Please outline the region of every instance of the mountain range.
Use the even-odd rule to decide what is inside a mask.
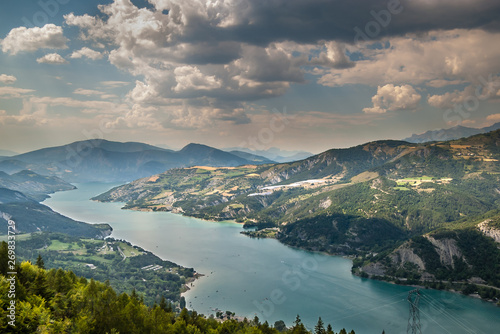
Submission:
[[[490,126],[481,128],[477,128],[465,127],[460,125],[447,129],[431,130],[419,135],[415,134],[409,137],[402,140],[412,143],[423,143],[435,141],[443,141],[454,140],[488,132],[500,129],[500,121]]]
[[[227,152],[201,144],[190,144],[178,151],[169,150],[142,143],[130,142],[124,143],[93,139],[56,147],[51,147],[9,157],[0,158],[0,170],[10,174],[25,170],[30,170],[39,174],[55,176],[69,182],[85,182],[102,181],[106,182],[129,181],[161,172],[173,168],[199,165],[216,166],[237,166],[241,165],[267,163],[271,161],[261,157],[249,157],[245,152]]]

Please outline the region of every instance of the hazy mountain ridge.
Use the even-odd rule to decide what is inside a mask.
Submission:
[[[224,151],[235,152],[233,151],[244,152],[253,155],[266,158],[272,162],[283,163],[301,160],[308,158],[315,154],[309,152],[303,151],[292,151],[282,150],[278,148],[274,147],[269,148],[265,150],[253,150],[248,148],[242,147],[231,147],[229,148],[223,148]]]
[[[411,136],[402,140],[407,142],[416,143],[423,143],[435,141],[445,141],[454,140],[488,132],[494,131],[500,129],[500,122],[487,127],[479,128],[475,128],[465,127],[460,125],[447,129],[431,130],[421,134],[414,134]]]
[[[28,169],[40,174],[57,176],[67,181],[73,182],[112,181],[128,181],[162,172],[171,168],[186,167],[197,165],[220,166],[236,166],[251,163],[261,163],[257,161],[250,161],[239,156],[204,145],[196,144],[190,144],[179,151],[174,151],[136,142],[119,143],[104,140],[94,139],[61,146],[42,149],[6,158],[0,158],[0,170],[10,173],[17,172],[24,169]]]

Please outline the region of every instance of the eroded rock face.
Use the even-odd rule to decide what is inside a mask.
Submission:
[[[437,240],[430,236],[426,235],[425,237],[432,243],[435,248],[436,252],[439,254],[441,263],[446,266],[450,266],[454,268],[454,261],[453,257],[455,256],[458,258],[463,258],[463,255],[456,243],[456,240],[448,238],[441,239]]]
[[[500,230],[493,227],[489,226],[489,224],[491,220],[487,220],[482,222],[478,225],[479,230],[484,234],[494,239],[496,243],[500,243]]]
[[[399,265],[403,265],[406,262],[414,263],[418,266],[420,270],[424,271],[425,269],[425,263],[417,254],[416,255],[411,247],[410,249],[407,243],[399,248],[392,254],[391,253],[391,258],[392,262]]]
[[[386,272],[386,267],[382,264],[379,262],[375,263],[371,263],[367,265],[362,267],[362,271],[370,275],[371,276],[384,276]]]

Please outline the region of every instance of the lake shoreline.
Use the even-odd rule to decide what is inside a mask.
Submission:
[[[113,237],[126,240],[147,250],[164,259],[169,259],[186,267],[194,267],[198,271],[207,275],[189,285],[191,290],[183,293],[188,308],[207,315],[214,313],[213,309],[230,310],[236,314],[250,316],[257,312],[260,319],[270,321],[283,320],[289,325],[298,313],[307,326],[313,327],[320,315],[324,321],[341,327],[356,328],[356,333],[364,334],[383,330],[398,333],[406,330],[408,311],[407,295],[410,288],[371,279],[362,280],[351,274],[352,256],[306,250],[270,240],[248,238],[239,234],[242,229],[239,223],[219,224],[180,214],[172,215],[150,214],[120,209],[116,202],[105,205],[87,199],[105,190],[106,185],[92,185],[80,184],[77,191],[55,196],[47,204],[56,210],[81,221],[108,222],[113,226]],[[441,333],[438,322],[452,332],[457,325],[448,319],[439,318],[433,310],[435,306],[450,308],[455,316],[467,320],[482,332],[487,333],[497,326],[498,309],[489,303],[443,291],[429,290],[424,295],[436,301],[431,303],[423,302],[421,306],[432,328],[426,328],[429,334]],[[283,292],[284,303],[275,298],[279,292]],[[352,314],[360,314],[355,319]]]
[[[433,284],[443,284],[445,288],[441,289],[432,288],[424,285],[406,284],[397,283],[396,280],[402,281],[403,280],[394,277],[390,280],[380,279],[371,275],[367,277],[362,276],[360,273],[352,271],[352,269],[355,267],[351,266],[351,272],[353,276],[391,284],[399,286],[409,286],[429,290],[442,291],[442,290],[457,294],[474,299],[479,299],[485,302],[496,305],[500,307],[499,301],[488,299],[483,299],[476,293],[469,295],[464,294],[460,291],[454,289],[453,286],[449,287],[447,285],[448,281],[434,281]],[[314,254],[319,254],[336,257],[340,257],[351,260],[355,259],[358,255],[348,255],[340,253],[331,253],[323,251],[316,251],[287,244],[278,239],[275,235],[271,236],[254,235],[250,234],[252,232],[241,231],[240,233],[250,238],[261,239],[274,239],[278,241],[283,245],[291,248],[303,251],[310,252]],[[214,223],[230,223],[244,225],[244,222],[237,222],[234,220],[217,220],[200,218],[187,215],[181,210],[155,210],[147,208],[127,208],[123,207],[120,209],[141,212],[162,212],[169,213],[186,217],[198,219],[202,221]],[[499,288],[492,286],[484,286],[491,289],[499,289]],[[106,203],[106,202],[96,200],[97,202]]]

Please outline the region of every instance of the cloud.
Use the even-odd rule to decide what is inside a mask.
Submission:
[[[5,84],[12,84],[18,79],[15,76],[3,74],[0,74],[0,82],[1,82]]]
[[[330,70],[323,76],[318,79],[319,84],[332,87],[350,84],[361,84],[376,85],[393,83],[398,84],[406,83],[416,85],[431,82],[430,86],[434,87],[438,84],[443,84],[445,80],[452,83],[463,82],[477,82],[480,76],[486,77],[491,74],[500,72],[500,48],[490,47],[500,43],[500,33],[481,30],[453,30],[451,31],[437,31],[422,35],[411,35],[384,40],[382,46],[371,43],[362,43],[355,47],[350,47],[351,51],[362,55],[360,60],[355,62],[355,67],[340,70],[334,69]]]
[[[421,95],[417,93],[413,87],[409,85],[395,86],[391,84],[386,84],[388,85],[378,87],[376,95],[372,97],[373,107],[362,109],[366,113],[377,113],[375,114],[386,113],[387,111],[406,110],[412,110],[416,109],[421,99]]]
[[[105,86],[113,88],[121,87],[126,86],[130,84],[130,82],[120,81],[101,81],[100,83]]]
[[[70,56],[71,59],[86,57],[93,60],[101,59],[104,56],[99,52],[91,49],[87,47],[84,47],[81,49],[73,52]]]
[[[326,52],[322,52],[317,58],[313,58],[310,62],[310,64],[324,66],[337,69],[344,69],[354,67],[355,63],[350,60],[346,53],[346,48],[344,44],[333,41],[328,41],[330,42],[325,42],[325,46]]]
[[[57,65],[64,64],[68,63],[63,57],[56,53],[50,53],[52,54],[48,54],[42,57],[37,59],[36,61],[39,63],[53,64]]]
[[[279,41],[295,41],[303,44],[316,43],[322,40],[332,40],[353,43],[356,33],[354,29],[357,27],[365,32],[368,22],[378,23],[371,12],[379,13],[388,8],[388,0],[358,0],[354,8],[351,2],[323,0],[270,0],[265,2],[248,0],[193,1],[171,0],[150,0],[158,11],[168,10],[171,18],[170,30],[173,34],[182,36],[184,40],[237,40],[247,44],[263,46]],[[500,3],[489,0],[463,0],[459,2],[451,0],[439,1],[400,1],[401,7],[400,13],[391,15],[387,30],[380,26],[380,34],[374,38],[382,38],[390,36],[401,36],[411,32],[416,32],[417,26],[420,33],[436,30],[467,29],[480,28],[498,30],[498,19],[500,15]]]
[[[160,131],[164,129],[157,117],[158,113],[158,108],[151,106],[144,108],[137,105],[130,110],[123,114],[119,116],[115,119],[106,123],[106,127],[116,129],[146,128],[146,129],[154,131]]]
[[[441,95],[429,95],[427,99],[428,104],[434,107],[442,109],[449,109],[461,104],[467,107],[468,102],[474,104],[481,100],[482,101],[492,98],[498,95],[498,88],[500,85],[500,78],[491,76],[488,78],[492,81],[485,80],[481,85],[470,85],[462,90],[455,90],[451,92],[447,92]]]
[[[459,90],[455,90],[452,92],[447,92],[441,95],[433,95],[429,96],[427,100],[428,104],[434,107],[442,109],[447,109],[452,108],[456,105],[463,103],[467,97],[474,96],[474,89],[472,86],[468,86],[467,88],[461,91]]]
[[[214,76],[204,75],[197,67],[193,66],[179,66],[174,71],[175,78],[177,85],[172,89],[176,92],[180,92],[188,90],[210,90],[220,88],[222,85],[221,81]]]
[[[30,100],[31,103],[39,105],[54,106],[60,106],[74,108],[79,109],[85,113],[117,114],[123,112],[127,112],[130,108],[127,104],[123,103],[116,103],[108,101],[104,101],[94,100],[84,101],[66,97],[32,97]]]
[[[114,99],[118,97],[114,94],[109,94],[101,91],[86,89],[78,88],[72,93],[80,95],[89,96],[99,95],[103,100],[108,99]]]
[[[426,86],[436,88],[440,88],[455,85],[460,85],[466,83],[466,81],[462,80],[454,80],[438,79],[434,79],[436,80],[432,80],[426,83]]]
[[[499,23],[500,4],[485,0],[438,1],[403,2],[403,12],[391,16],[389,26],[368,42],[355,43],[356,28],[365,29],[365,24],[371,22],[379,23],[373,14],[387,9],[387,0],[358,0],[354,9],[350,3],[325,0],[271,0],[267,2],[244,0],[194,1],[168,0],[150,0],[147,7],[139,7],[128,0],[115,1],[99,6],[100,14],[94,16],[69,14],[64,16],[66,25],[79,27],[81,39],[95,45],[105,46],[109,52],[109,62],[116,67],[136,77],[135,85],[126,96],[130,103],[144,110],[150,106],[158,107],[166,116],[170,125],[191,127],[210,123],[203,121],[208,114],[214,121],[239,123],[251,120],[242,106],[247,102],[284,95],[293,83],[306,83],[311,76],[320,84],[333,87],[354,84],[381,86],[393,85],[393,90],[400,89],[401,97],[392,96],[393,102],[375,98],[373,108],[366,108],[365,112],[384,112],[418,105],[421,97],[412,87],[418,85],[427,85],[434,88],[477,80],[477,75],[495,73],[500,70],[500,50],[491,47],[492,43],[500,42]],[[409,94],[406,106],[402,103],[405,93]],[[174,117],[179,117],[179,123],[175,122]],[[442,15],[448,11],[454,15]]]
[[[46,112],[46,106],[40,105],[35,106],[28,98],[23,101],[23,106],[18,114],[8,114],[6,111],[0,110],[0,124],[8,125],[27,126],[33,127],[33,126],[45,124],[47,123]]]
[[[67,48],[66,42],[69,41],[64,37],[62,27],[51,24],[46,24],[45,26],[32,28],[20,27],[12,29],[5,38],[1,41],[2,51],[14,55],[22,51],[27,51],[32,52],[42,48],[51,49],[63,49]]]
[[[12,87],[0,87],[0,98],[20,98],[24,96],[29,93],[30,93],[35,91],[31,89],[27,89]]]
[[[95,95],[101,95],[105,94],[104,92],[93,90],[91,90],[79,88],[72,93],[76,94],[88,96]]]
[[[500,113],[496,113],[498,114],[493,114],[489,115],[486,117],[486,121],[490,124],[494,124],[495,123],[500,122]]]

